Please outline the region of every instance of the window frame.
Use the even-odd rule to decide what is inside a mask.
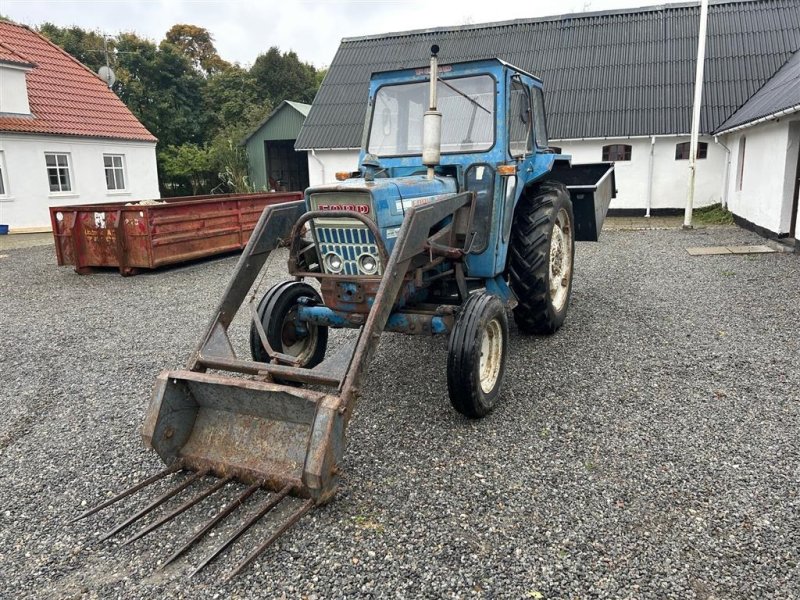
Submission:
[[[508,135],[508,147],[509,155],[513,158],[523,158],[532,154],[534,150],[534,139],[533,122],[534,116],[532,106],[532,99],[530,89],[522,80],[518,73],[510,77],[508,108],[508,113],[507,117],[509,122],[507,127]],[[525,123],[527,131],[526,140],[526,149],[522,152],[514,152],[515,148],[511,146],[516,144],[520,144],[521,140],[512,140],[512,120],[521,118],[519,114],[513,114],[512,105],[512,95],[519,91],[524,98],[527,105],[523,104],[519,108],[527,108],[527,122]]]
[[[675,156],[675,160],[690,160],[691,142],[683,142],[676,144]],[[708,149],[708,142],[698,142],[696,157],[696,160],[702,160],[707,159]]]
[[[498,102],[497,93],[498,81],[495,75],[490,72],[479,71],[473,74],[466,74],[453,77],[443,77],[440,72],[438,79],[447,82],[476,77],[487,76],[493,81],[493,93],[494,99],[492,112],[494,121],[492,144],[488,148],[479,150],[466,150],[451,152],[441,151],[441,156],[450,155],[455,156],[464,154],[485,153],[491,152],[497,146],[498,134],[496,121],[498,108]],[[370,148],[374,118],[377,107],[377,97],[381,90],[387,87],[405,85],[409,83],[426,83],[423,81],[401,81],[382,84],[375,90],[374,94],[370,99],[369,119],[365,131],[365,147],[368,152],[372,152]],[[421,151],[417,153],[393,154],[378,154],[379,158],[400,158],[421,156]]]
[[[103,153],[103,171],[106,184],[106,190],[108,194],[126,193],[128,190],[127,182],[128,183],[126,163],[126,158],[124,154],[116,153]],[[119,172],[122,182],[122,187],[108,188],[109,181],[108,176],[108,171],[112,171],[115,187],[117,183],[117,173]],[[107,166],[105,160],[110,157],[112,163],[111,166]],[[119,159],[119,166],[114,165],[114,159]]]
[[[72,167],[71,153],[58,151],[44,151],[45,163],[49,194],[53,196],[70,195],[76,195],[76,187]],[[54,190],[51,180],[51,169],[55,169],[58,182],[58,189]],[[68,188],[64,189],[61,182],[61,171],[66,171],[66,176]],[[47,159],[52,156],[55,157],[56,164],[52,166],[47,163]],[[64,156],[66,160],[66,165],[59,165],[58,157]]]
[[[5,155],[4,151],[0,150],[0,199],[5,200],[10,199],[11,196],[10,192],[10,188],[5,160]]]
[[[744,168],[744,164],[746,156],[746,147],[747,137],[746,135],[742,135],[739,140],[738,147],[738,160],[737,169],[736,190],[740,192],[743,190]]]
[[[541,149],[545,149],[549,147],[549,137],[546,107],[543,88],[536,85],[531,87],[531,98],[533,118],[534,138],[537,148]]]
[[[632,145],[628,144],[607,144],[602,147],[601,161],[606,162],[628,162],[632,161]],[[622,158],[612,158],[612,148],[615,156],[618,156],[620,147],[622,150]]]

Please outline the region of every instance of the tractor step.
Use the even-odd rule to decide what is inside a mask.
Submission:
[[[172,488],[156,497],[145,506],[107,532],[100,540],[105,541],[115,536],[169,501],[182,495],[189,495],[185,491],[211,474],[205,471],[186,470],[181,460],[174,465],[147,479],[123,491],[112,498],[88,510],[74,518],[72,522],[86,518],[166,478],[176,479]],[[191,575],[195,575],[206,567],[264,517],[286,500],[292,490],[292,485],[287,485],[280,490],[269,494],[235,530],[194,568]],[[208,521],[195,531],[192,536],[164,560],[160,568],[164,568],[186,553],[228,516],[245,506],[246,501],[262,489],[269,491],[266,481],[251,485],[229,502]],[[124,541],[123,545],[129,544],[149,534],[218,492],[230,484],[237,485],[233,476],[214,480],[211,485],[201,490],[138,531]],[[232,569],[225,579],[229,580],[240,573],[314,507],[314,499],[306,499],[273,529],[271,534]]]

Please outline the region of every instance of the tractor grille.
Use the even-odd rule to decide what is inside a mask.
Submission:
[[[378,266],[377,272],[371,275],[379,275],[383,272],[377,245],[371,231],[365,227],[324,227],[316,226],[316,233],[319,246],[319,254],[321,258],[330,253],[334,253],[341,257],[343,264],[341,274],[357,276],[366,274],[359,268],[358,261],[359,257],[365,254],[371,255],[375,260]]]

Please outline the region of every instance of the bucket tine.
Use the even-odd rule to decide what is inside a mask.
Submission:
[[[140,538],[182,513],[217,491],[232,480],[232,475],[220,480],[210,488],[202,492],[198,495],[188,500],[170,513],[144,528],[125,541],[122,545],[127,545]]]
[[[181,460],[173,464],[173,465],[129,488],[110,499],[80,514],[69,521],[71,523],[75,522],[91,515],[101,510],[122,499],[131,495],[149,485],[181,469],[183,465]]]
[[[225,577],[225,582],[229,581],[236,576],[257,557],[261,554],[273,543],[301,519],[306,514],[314,507],[314,501],[310,499],[307,501],[297,510],[264,542],[258,547],[238,565],[229,575]]]
[[[230,514],[263,485],[262,483],[252,485],[248,488],[235,500],[229,503],[225,508],[194,534],[190,540],[177,550],[162,564],[161,568],[165,567],[183,554],[220,521]]]
[[[279,492],[270,498],[249,518],[238,529],[196,568],[191,574],[191,576],[196,574],[216,558],[222,552],[250,528],[254,524],[282,501],[289,493],[292,487],[291,485],[287,485]]]
[[[147,506],[136,513],[102,537],[100,541],[105,541],[134,522],[147,514],[162,504],[182,491],[192,483],[198,479],[206,475],[208,471],[204,471],[194,473],[180,484],[157,498]]]

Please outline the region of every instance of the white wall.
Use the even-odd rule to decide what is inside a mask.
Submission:
[[[0,65],[0,113],[25,114],[30,114],[26,78],[25,74],[28,69],[19,68],[7,65]]]
[[[314,186],[323,184],[336,182],[335,176],[336,172],[346,171],[350,172],[358,170],[358,164],[359,150],[318,150],[313,153],[308,150],[309,182],[310,186]]]
[[[157,175],[155,143],[79,138],[0,133],[0,151],[6,195],[0,198],[0,224],[8,224],[12,231],[41,228],[50,228],[49,207],[59,205],[116,202],[127,202],[160,197]],[[71,192],[50,193],[44,152],[61,152],[70,154]],[[124,154],[126,190],[121,191],[107,191],[103,158],[104,154]]]
[[[631,161],[616,163],[617,198],[612,201],[611,208],[645,210],[647,203],[651,138],[623,139],[572,141],[551,141],[553,145],[560,146],[564,153],[572,154],[574,163],[600,162],[602,158],[602,146],[610,144],[628,144],[632,146]],[[678,143],[689,142],[689,136],[656,138],[654,152],[653,189],[652,209],[681,209],[685,207],[688,182],[688,160],[675,161],[675,148]],[[709,137],[702,137],[701,141],[708,143],[708,158],[698,161],[695,197],[695,207],[701,207],[721,203],[727,155],[725,149]],[[310,185],[335,182],[336,171],[352,171],[357,169],[358,150],[338,150],[334,151],[316,151],[316,158],[308,151]]]
[[[617,161],[615,171],[618,194],[609,207],[613,209],[646,209],[648,196],[651,137],[650,138],[618,139],[571,141],[551,141],[552,145],[559,146],[565,154],[571,154],[575,164],[597,162],[602,161],[602,147],[611,144],[626,144],[632,146],[631,161]],[[689,160],[675,160],[676,145],[691,140],[687,137],[657,137],[654,149],[652,209],[681,209],[685,207],[688,183]],[[725,149],[714,143],[713,138],[703,136],[699,140],[708,144],[707,159],[697,160],[697,171],[694,206],[701,207],[721,202],[727,155]]]
[[[728,184],[728,204],[732,212],[752,223],[777,234],[786,234],[791,228],[791,214],[797,171],[798,150],[800,146],[800,118],[767,122],[726,135],[726,143],[731,149],[731,172]],[[746,138],[743,167],[740,190],[738,180],[740,149],[742,138]]]

